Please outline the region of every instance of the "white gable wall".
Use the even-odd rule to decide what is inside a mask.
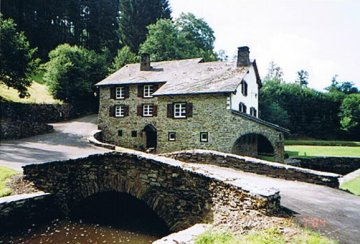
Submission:
[[[235,94],[231,94],[230,99],[230,108],[233,110],[239,111],[239,104],[240,102],[244,103],[247,107],[247,109],[246,113],[250,115],[250,108],[253,107],[256,109],[257,113],[257,118],[259,113],[258,108],[258,103],[259,91],[256,76],[254,66],[253,68],[253,64],[249,69],[249,73],[245,76],[243,80],[245,80],[248,85],[248,91],[247,96],[244,96],[241,92],[241,84],[238,86]],[[239,83],[241,82],[240,80]]]

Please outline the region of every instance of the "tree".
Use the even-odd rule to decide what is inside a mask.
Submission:
[[[34,58],[34,54],[36,51],[36,49],[31,49],[28,41],[26,37],[23,33],[16,31],[16,25],[13,20],[9,19],[4,19],[0,13],[0,82],[5,84],[6,86],[14,88],[19,91],[19,97],[24,98],[22,97],[28,96],[27,87],[31,85],[30,74],[34,71],[37,62]]]
[[[308,84],[308,80],[309,76],[308,72],[304,70],[301,70],[297,72],[298,78],[295,82],[301,86],[305,86],[305,88]]]
[[[109,73],[112,73],[116,71],[125,65],[130,63],[134,63],[137,62],[137,58],[136,54],[133,53],[128,46],[126,46],[118,50],[117,56],[115,57],[113,62],[109,69]]]
[[[337,79],[338,75],[334,75],[331,81],[331,85],[325,88],[327,90],[330,92],[340,92],[345,94],[349,94],[358,93],[359,91],[360,90],[356,87],[355,86],[353,82],[349,81],[338,81]]]
[[[49,57],[49,61],[45,64],[46,70],[44,75],[44,79],[49,85],[50,90],[54,97],[68,103],[72,104],[79,109],[93,108],[96,104],[96,100],[94,96],[95,89],[94,84],[98,82],[105,77],[106,70],[104,65],[105,61],[105,57],[97,54],[93,51],[77,46],[71,46],[67,44],[62,44],[50,52]]]
[[[271,61],[269,65],[268,72],[268,73],[265,78],[265,80],[273,80],[278,82],[282,82],[283,80],[283,72],[280,66],[279,66],[273,61]]]
[[[359,136],[360,132],[360,93],[356,93],[358,94],[351,94],[347,96],[346,97],[343,101],[340,108],[341,112],[340,113],[340,117],[341,129],[346,131],[349,132],[355,132],[355,130]]]
[[[150,24],[154,24],[157,20],[162,19],[170,19],[171,11],[170,6],[167,0],[122,0],[120,2],[119,9],[120,13],[119,20],[119,28],[120,40],[122,45],[126,45],[130,47],[131,51],[137,53],[139,50],[140,44],[144,42],[146,38],[147,32],[147,28]]]
[[[141,45],[140,52],[145,53],[150,53],[152,60],[160,61],[161,60],[170,60],[192,58],[202,58],[206,61],[212,61],[217,59],[215,53],[211,50],[205,50],[197,47],[193,37],[191,37],[191,33],[187,32],[183,32],[175,23],[170,20],[164,19],[160,19],[154,24],[148,26],[149,33],[148,34],[145,42]]]
[[[192,42],[199,49],[207,51],[213,51],[215,38],[214,32],[207,22],[200,18],[196,18],[194,14],[190,13],[184,14],[186,13],[181,13],[180,17],[176,21],[177,28],[185,35],[186,39]]]

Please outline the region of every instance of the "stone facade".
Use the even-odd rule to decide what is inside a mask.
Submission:
[[[188,163],[194,163],[209,164],[242,170],[242,171],[265,175],[272,177],[305,182],[337,188],[339,187],[339,181],[340,175],[332,173],[328,173],[307,169],[261,160],[229,154],[222,153],[214,151],[202,150],[192,150],[188,151],[183,151],[164,154],[165,156]]]
[[[80,201],[97,193],[111,191],[127,193],[143,201],[161,218],[165,221],[171,231],[178,231],[189,227],[197,223],[212,222],[223,217],[225,211],[235,211],[245,215],[251,210],[267,214],[275,212],[280,208],[280,199],[279,192],[273,189],[256,189],[245,186],[241,187],[230,182],[226,182],[218,176],[212,176],[195,170],[178,161],[169,158],[146,154],[140,152],[136,154],[114,152],[100,155],[92,155],[86,158],[42,164],[24,166],[24,172],[26,179],[34,182],[35,186],[44,191],[52,193],[65,213],[69,213]]]
[[[162,153],[190,149],[209,149],[230,153],[235,145],[240,137],[249,134],[256,134],[261,135],[268,139],[274,149],[275,157],[277,161],[283,161],[284,155],[283,133],[282,132],[248,118],[240,116],[228,110],[228,104],[229,96],[224,94],[213,94],[170,96],[162,96],[146,99],[137,97],[137,85],[131,85],[129,91],[129,98],[122,100],[118,100],[110,99],[110,87],[100,87],[99,127],[103,132],[103,139],[107,142],[121,146],[130,148],[141,149],[146,148],[146,135],[143,131],[146,125],[153,125],[157,131],[157,144],[156,153]],[[180,119],[168,118],[167,113],[167,105],[176,102],[185,102],[192,105],[192,116],[185,119]],[[157,106],[157,116],[151,117],[143,117],[137,115],[137,105],[151,103]],[[109,116],[109,108],[115,105],[124,105],[129,106],[129,116],[118,118]],[[206,132],[208,135],[208,142],[200,142],[200,132]],[[169,132],[176,132],[176,140],[170,142],[168,138]],[[136,131],[137,135],[133,138],[132,131]],[[251,147],[253,149],[250,153],[254,154],[255,148]]]

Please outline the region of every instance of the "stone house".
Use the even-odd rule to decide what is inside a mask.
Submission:
[[[209,149],[238,154],[255,156],[262,153],[273,154],[277,160],[282,161],[284,156],[284,138],[283,133],[288,131],[278,126],[262,120],[258,116],[258,99],[261,82],[255,60],[249,60],[249,47],[239,47],[237,62],[202,62],[201,58],[158,62],[150,62],[150,55],[142,54],[140,64],[128,64],[106,78],[97,84],[100,89],[100,101],[98,125],[102,133],[103,140],[120,146],[142,150],[150,148],[158,153],[189,149]]]

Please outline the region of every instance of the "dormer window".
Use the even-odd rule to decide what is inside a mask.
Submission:
[[[125,92],[123,91],[125,91],[124,87],[116,87],[116,91],[115,96],[116,99],[124,99],[125,97]]]
[[[144,85],[144,91],[143,95],[144,93],[144,98],[149,98],[153,97],[152,95],[154,92],[154,86],[152,85]]]
[[[239,106],[239,111],[243,113],[246,113],[247,112],[247,108],[245,104],[244,103],[240,103]]]
[[[248,85],[246,81],[245,83],[244,79],[241,83],[241,93],[245,96],[247,96],[248,92]]]

